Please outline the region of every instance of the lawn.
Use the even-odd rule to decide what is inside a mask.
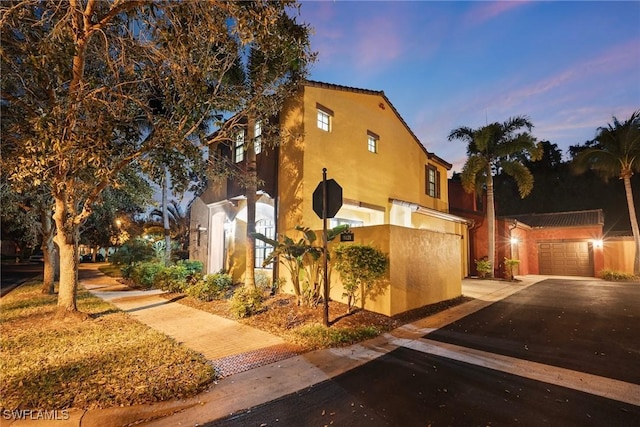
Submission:
[[[36,409],[47,410],[73,408],[91,409],[153,402],[192,396],[206,389],[215,378],[214,370],[201,355],[182,346],[166,336],[147,327],[111,305],[81,289],[78,294],[78,309],[90,315],[87,321],[54,320],[57,297],[41,294],[41,282],[33,281],[20,286],[0,300],[0,371],[2,375],[0,386],[0,407],[7,409]]]

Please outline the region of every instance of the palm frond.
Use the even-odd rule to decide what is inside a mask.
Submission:
[[[463,168],[461,176],[461,180],[463,188],[467,193],[472,193],[477,190],[477,183],[485,182],[486,176],[486,172],[488,164],[487,159],[480,155],[471,155],[468,159]]]
[[[514,178],[517,185],[520,197],[523,198],[530,194],[533,189],[534,181],[533,175],[526,166],[517,161],[503,161],[501,165],[504,172]]]

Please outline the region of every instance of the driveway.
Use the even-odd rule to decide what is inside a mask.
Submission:
[[[549,279],[540,282],[445,327],[426,334],[422,339],[404,341],[397,349],[334,378],[287,396],[209,424],[217,426],[253,425],[323,425],[378,426],[477,425],[559,425],[566,426],[635,425],[640,417],[640,324],[640,286],[636,284],[618,284],[592,280]]]
[[[640,284],[606,282],[598,280],[584,281],[560,279],[547,279],[517,293],[482,310],[425,336],[426,338],[493,353],[565,368],[633,383],[640,384]]]

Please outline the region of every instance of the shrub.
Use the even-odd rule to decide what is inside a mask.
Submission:
[[[267,272],[259,271],[255,275],[255,283],[257,287],[264,290],[272,295],[279,293],[286,280],[282,278],[278,278],[273,282],[271,275],[266,273]]]
[[[492,268],[491,261],[487,260],[489,259],[484,259],[476,260],[475,259],[476,267],[477,271],[480,278],[485,278],[490,277],[492,272]]]
[[[121,269],[121,274],[123,278],[131,278],[134,268],[134,266],[132,265],[124,265]]]
[[[164,267],[155,274],[153,283],[154,287],[170,292],[182,292],[186,286],[187,280],[190,275],[189,269],[182,265],[172,265],[174,266]]]
[[[634,276],[633,274],[611,270],[602,270],[600,275],[603,280],[612,281],[629,281],[640,280],[639,276]]]
[[[130,240],[121,246],[117,248],[117,251],[109,257],[111,264],[120,264],[129,265],[141,262],[151,261],[154,257],[154,252],[148,243],[148,242],[140,238],[135,238],[137,239]]]
[[[521,260],[515,259],[510,259],[505,257],[505,262],[504,260],[506,279],[509,280],[514,280],[514,278],[513,269],[519,265],[520,261]]]
[[[144,263],[133,266],[130,277],[135,284],[143,288],[149,289],[153,286],[156,274],[165,268],[162,264],[151,262],[146,262]]]
[[[335,268],[339,272],[342,279],[345,290],[345,294],[348,298],[348,312],[359,298],[355,295],[360,291],[359,299],[363,310],[367,299],[383,292],[385,284],[379,280],[382,279],[388,267],[389,261],[387,256],[382,251],[369,245],[345,244],[339,244],[335,250]]]
[[[201,261],[193,260],[180,260],[178,261],[177,261],[176,265],[181,266],[187,269],[188,273],[190,275],[198,273],[202,273],[203,269],[203,264]]]
[[[211,301],[215,299],[221,299],[225,298],[232,287],[232,279],[230,275],[222,273],[217,273],[215,274],[210,274],[206,275],[197,281],[194,285],[187,288],[186,291],[188,295],[203,301]]]
[[[248,317],[259,312],[263,309],[264,293],[262,289],[255,287],[242,286],[235,291],[230,301],[230,310],[236,317],[241,318]]]

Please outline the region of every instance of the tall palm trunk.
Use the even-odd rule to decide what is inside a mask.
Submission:
[[[495,244],[496,240],[495,233],[495,216],[494,191],[493,178],[491,172],[491,163],[487,167],[486,188],[487,186],[487,215],[488,237],[488,259],[491,263],[490,278],[494,278],[495,265]]]
[[[254,235],[255,231],[255,226],[257,190],[257,173],[255,145],[255,118],[250,114],[247,127],[247,168],[248,180],[246,189],[247,205],[246,261],[245,278],[245,286],[255,287],[255,239]]]
[[[634,275],[640,276],[640,231],[636,214],[630,178],[631,174],[629,173],[623,177],[624,184],[630,219],[635,246],[634,268]]]

